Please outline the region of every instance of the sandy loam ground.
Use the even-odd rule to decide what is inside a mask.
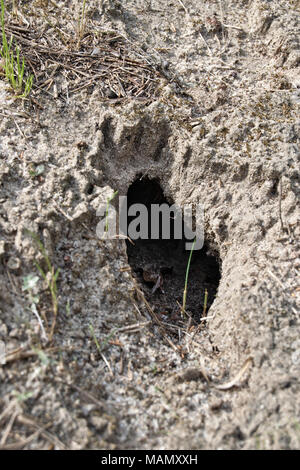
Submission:
[[[299,204],[299,110],[300,96],[299,1],[284,0],[160,0],[88,1],[83,15],[81,1],[18,1],[15,12],[7,1],[7,28],[11,27],[26,59],[26,70],[35,70],[34,88],[26,101],[14,98],[2,74],[0,84],[0,344],[7,352],[0,368],[0,448],[47,449],[297,449],[300,443]],[[97,208],[115,192],[124,196],[138,174],[158,179],[166,197],[181,206],[188,203],[202,204],[205,210],[205,242],[221,266],[221,277],[216,297],[201,328],[174,335],[151,317],[128,265],[125,240],[99,240],[96,235]],[[102,78],[101,57],[90,66],[92,58],[99,55],[104,43],[119,62]],[[54,305],[48,288],[56,268],[60,268]],[[130,64],[123,59],[126,49],[133,68],[124,81],[115,77]],[[36,233],[44,246],[44,255],[26,229]],[[56,305],[59,311],[52,339],[51,332]],[[65,55],[49,53],[51,40],[57,52],[61,48]],[[47,275],[43,280],[35,261]],[[45,262],[46,252],[52,268]]]

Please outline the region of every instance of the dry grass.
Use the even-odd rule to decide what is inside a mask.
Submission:
[[[122,35],[114,31],[93,29],[86,19],[86,6],[85,3],[78,20],[77,31],[76,27],[73,35],[52,23],[52,19],[45,13],[45,24],[39,25],[33,15],[28,22],[24,13],[15,14],[7,12],[5,31],[8,36],[13,35],[19,47],[27,65],[34,77],[33,96],[35,100],[42,92],[57,98],[58,92],[61,97],[67,99],[72,94],[87,88],[92,89],[95,85],[99,91],[100,99],[117,102],[129,99],[152,101],[155,97],[161,74],[150,56]],[[64,86],[60,86],[63,81]]]

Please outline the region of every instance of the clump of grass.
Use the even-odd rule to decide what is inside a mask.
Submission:
[[[38,262],[35,262],[36,267],[47,284],[47,286],[51,296],[53,317],[52,323],[49,335],[49,341],[52,341],[53,336],[56,325],[58,310],[57,282],[58,276],[60,271],[59,268],[55,270],[55,269],[50,260],[45,248],[37,235],[29,230],[25,230],[25,233],[31,237],[35,242],[37,246],[45,261],[47,268],[45,272]]]
[[[25,80],[24,76],[25,68],[25,62],[24,57],[21,61],[20,56],[20,51],[17,46],[15,52],[12,47],[13,39],[12,35],[8,43],[5,31],[5,23],[4,19],[5,15],[5,11],[4,0],[0,0],[1,2],[1,18],[2,40],[2,46],[0,49],[0,54],[2,59],[0,64],[4,71],[5,76],[15,92],[21,98],[26,98],[29,94],[31,90],[33,83],[33,75],[31,75]]]

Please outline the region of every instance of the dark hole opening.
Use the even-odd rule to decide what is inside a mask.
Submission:
[[[146,298],[156,313],[162,320],[175,322],[182,319],[180,306],[182,306],[186,272],[190,251],[185,249],[185,239],[178,240],[174,238],[174,228],[171,222],[170,239],[162,239],[161,228],[158,240],[148,239],[140,239],[134,240],[134,246],[126,240],[127,248],[128,262]],[[197,324],[204,314],[206,315],[215,298],[220,278],[220,268],[216,257],[208,254],[208,248],[205,244],[201,250],[193,250],[188,279],[186,305],[185,310]],[[139,178],[128,188],[127,201],[128,208],[137,203],[144,204],[148,210],[148,226],[151,226],[150,204],[164,204],[173,205],[172,201],[167,201],[158,180],[145,178]],[[136,217],[128,217],[128,224]],[[205,297],[207,298],[207,305],[204,309]],[[204,295],[207,290],[207,296]]]

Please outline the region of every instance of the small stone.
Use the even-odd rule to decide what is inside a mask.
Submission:
[[[92,416],[90,419],[91,424],[99,431],[104,431],[107,426],[108,423],[106,419],[105,418],[96,416]]]
[[[90,412],[96,409],[96,405],[94,404],[85,404],[87,405],[83,405],[81,410],[82,410],[83,415],[86,417],[90,414]]]
[[[0,261],[1,259],[5,253],[5,243],[7,243],[3,240],[1,240],[0,243]]]
[[[21,264],[21,262],[19,258],[13,256],[9,258],[7,262],[7,267],[11,270],[16,271],[20,268]]]
[[[179,382],[188,382],[197,380],[204,377],[202,373],[201,370],[200,370],[196,368],[189,368],[187,369],[186,369],[182,372],[178,374],[177,378]]]
[[[5,337],[7,336],[7,327],[3,322],[0,326],[0,337],[6,338]]]
[[[223,404],[223,400],[220,398],[214,398],[210,403],[210,407],[211,411],[217,411],[221,408]]]

